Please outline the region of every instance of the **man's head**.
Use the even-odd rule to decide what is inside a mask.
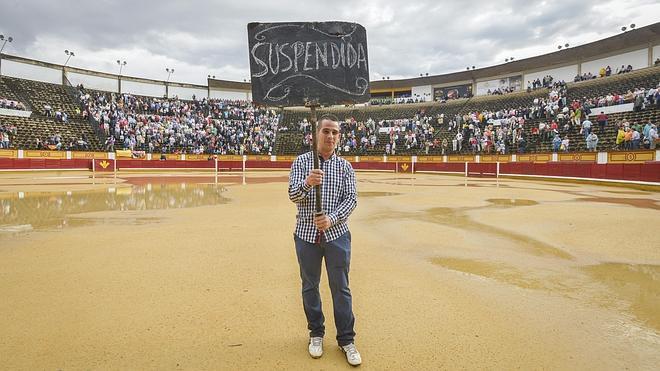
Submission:
[[[340,134],[340,128],[337,117],[331,114],[325,114],[318,120],[317,131],[317,140],[318,144],[317,148],[320,154],[328,156],[332,154],[339,140]]]

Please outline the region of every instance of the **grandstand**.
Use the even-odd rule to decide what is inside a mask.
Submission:
[[[567,151],[578,152],[587,150],[585,138],[579,131],[584,115],[566,131],[565,124],[574,112],[597,109],[593,103],[606,95],[626,95],[627,103],[631,103],[637,95],[643,95],[643,110],[624,105],[611,111],[605,132],[599,132],[598,151],[612,151],[625,149],[615,144],[619,126],[650,122],[657,125],[659,119],[657,86],[660,82],[660,67],[650,65],[660,47],[647,48],[659,40],[659,23],[635,31],[564,51],[479,70],[393,81],[374,81],[371,88],[375,92],[408,90],[410,96],[436,96],[434,89],[472,79],[469,91],[476,92],[476,96],[447,100],[410,103],[413,99],[398,99],[406,104],[322,108],[319,113],[334,113],[345,127],[339,152],[344,155],[421,155],[547,153],[553,151],[552,136],[557,135],[571,143]],[[161,83],[150,80],[117,76],[117,85],[110,84],[112,75],[4,55],[4,66],[30,65],[51,72],[61,70],[61,84],[53,76],[40,81],[20,73],[0,77],[0,99],[23,103],[27,113],[12,114],[13,110],[4,110],[0,116],[0,125],[17,128],[9,137],[9,149],[51,149],[75,151],[110,151],[126,149],[155,153],[242,155],[297,155],[307,150],[304,121],[309,117],[307,109],[274,107],[266,110],[253,106],[240,95],[249,98],[249,84],[211,79],[206,87],[184,84]],[[505,84],[548,76],[553,72],[557,74],[551,86],[526,91],[513,85],[500,89],[514,92],[501,95],[484,94],[484,89],[495,81]],[[572,73],[580,74],[601,65],[635,65],[633,72],[577,82],[571,80]],[[557,121],[558,130],[535,136],[537,127]],[[601,47],[621,48],[621,55],[599,54]],[[584,58],[581,63],[570,65],[572,56]],[[635,45],[646,45],[646,49],[629,52]],[[223,98],[223,94],[233,94],[233,99]],[[557,68],[558,61],[570,66]],[[547,107],[555,108],[549,114],[545,113]],[[512,77],[500,78],[504,72]]]
[[[12,139],[13,148],[36,149],[35,140],[39,138],[45,140],[59,133],[64,144],[84,137],[89,139],[89,146],[84,150],[103,150],[104,135],[93,122],[85,122],[81,113],[82,106],[75,88],[24,79],[3,77],[1,86],[3,98],[22,102],[33,111],[30,118],[2,116],[2,123],[16,126],[18,130],[16,137]],[[473,112],[491,112],[532,107],[534,99],[547,97],[550,89],[545,88],[527,92],[523,91],[504,95],[488,95],[450,101],[445,103],[435,102],[381,106],[323,109],[320,113],[333,113],[344,121],[354,120],[363,123],[370,119],[378,122],[408,119],[416,121],[425,116],[434,128],[435,134],[434,139],[451,141],[453,136],[444,125],[438,125],[438,118],[443,114],[445,122],[457,115],[463,115]],[[644,88],[648,91],[660,83],[660,67],[651,67],[623,75],[616,75],[607,78],[566,84],[568,101],[590,99],[608,94]],[[304,152],[303,135],[297,123],[307,119],[308,113],[305,109],[294,109],[283,110],[281,125],[288,129],[278,134],[272,154],[292,155]],[[622,112],[611,115],[611,121],[658,122],[658,112],[653,104],[642,112]],[[371,155],[385,154],[385,147],[389,140],[389,134],[380,133],[375,147],[362,153],[356,150],[351,153]],[[617,130],[611,124],[600,139],[601,148],[613,151]],[[66,112],[69,116],[69,123],[58,122],[52,117],[45,116],[44,106],[52,106],[52,112]],[[579,143],[571,150],[578,151],[587,149],[580,135],[578,129],[569,135],[572,143]],[[402,138],[398,141],[399,154],[414,155],[422,154],[423,148],[406,149]],[[524,135],[531,139],[531,128],[547,118],[543,117],[527,120],[524,127]],[[533,152],[547,152],[551,150],[550,143],[531,144],[529,150]],[[210,113],[208,103],[204,106],[195,103],[196,111],[206,116]],[[159,99],[174,104],[193,104],[191,100]],[[113,93],[90,90],[93,94],[102,94],[108,102],[112,100]],[[177,146],[168,150],[186,152],[193,150],[191,146]],[[155,113],[141,106],[132,112],[142,114]],[[428,154],[440,154],[442,149],[436,146]],[[145,101],[153,101],[151,97],[137,96]],[[242,109],[254,109],[245,104]],[[249,147],[244,153],[250,153]],[[469,151],[465,145],[465,153]]]

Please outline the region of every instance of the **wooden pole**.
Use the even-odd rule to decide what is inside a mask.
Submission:
[[[312,152],[314,163],[314,169],[320,169],[319,160],[318,149],[317,126],[317,116],[316,112],[317,104],[309,104],[311,111],[311,119],[312,141]],[[316,184],[315,189],[315,208],[316,216],[325,214],[322,209],[322,203],[321,186]]]

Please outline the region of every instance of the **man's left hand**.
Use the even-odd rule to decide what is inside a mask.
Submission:
[[[315,216],[314,218],[314,222],[318,230],[323,231],[324,231],[330,228],[332,224],[331,220],[328,215],[323,214],[325,215]]]

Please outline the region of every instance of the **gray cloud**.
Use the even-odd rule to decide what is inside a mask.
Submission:
[[[253,21],[292,21],[337,20],[357,21],[367,27],[372,78],[378,79],[382,76],[413,77],[426,72],[434,74],[463,70],[467,65],[486,66],[504,62],[502,55],[514,56],[518,59],[554,51],[558,43],[570,42],[573,46],[616,34],[621,26],[633,23],[642,26],[655,22],[654,15],[660,14],[660,5],[650,0],[639,0],[626,2],[585,0],[578,2],[564,0],[542,1],[509,0],[495,2],[483,1],[435,1],[419,0],[414,2],[365,0],[361,1],[340,0],[335,2],[311,1],[216,1],[206,0],[190,2],[166,1],[76,1],[70,0],[54,1],[6,0],[0,15],[0,33],[13,36],[15,41],[5,52],[57,63],[64,62],[63,49],[77,50],[77,56],[71,63],[78,67],[115,72],[113,61],[119,58],[126,59],[129,64],[126,68],[128,74],[160,79],[164,78],[164,68],[168,65],[177,69],[175,80],[203,84],[207,74],[215,74],[219,78],[241,80],[249,75],[246,24]]]

